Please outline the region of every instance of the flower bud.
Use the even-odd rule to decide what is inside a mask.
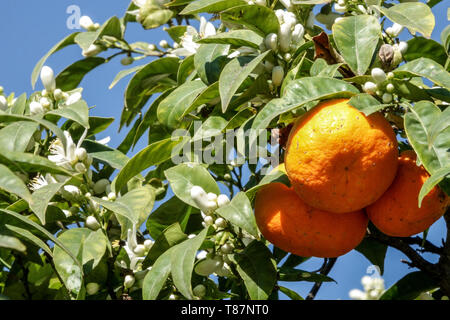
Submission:
[[[292,10],[293,8],[293,4],[292,6],[291,0],[280,0],[280,3],[288,10]]]
[[[387,75],[387,79],[389,80],[394,78],[395,76],[393,72],[389,72]]]
[[[345,13],[347,10],[346,6],[344,5],[346,4],[342,5],[341,5],[337,3],[335,3],[334,6],[334,10],[337,12],[341,13]]]
[[[393,97],[392,94],[388,93],[384,93],[382,96],[382,99],[383,103],[387,104],[388,103],[392,102]]]
[[[390,83],[386,85],[386,90],[389,94],[390,93],[394,92],[395,88],[395,86],[391,83]]]
[[[132,64],[134,61],[135,60],[131,57],[126,57],[121,60],[121,64],[125,66]]]
[[[205,216],[204,221],[207,227],[208,226],[209,226],[213,224],[214,223],[214,219],[210,216]]]
[[[134,285],[135,281],[135,277],[132,275],[126,275],[124,281],[124,287],[127,289],[129,289]]]
[[[86,227],[94,231],[98,230],[101,226],[100,224],[94,216],[88,216],[85,223]]]
[[[207,258],[203,260],[196,264],[194,271],[199,275],[204,276],[208,276],[213,273],[219,268],[223,265],[223,261],[221,257],[217,256],[213,258]]]
[[[63,198],[69,201],[72,201],[77,199],[81,194],[81,193],[78,187],[71,185],[65,185],[61,191],[61,196],[62,194]]]
[[[291,38],[292,33],[291,30],[291,25],[287,23],[285,23],[280,26],[279,35],[279,42],[280,50],[283,52],[288,52],[290,48]]]
[[[76,92],[72,94],[71,94],[68,98],[65,103],[66,105],[70,105],[75,103],[81,100],[82,98],[82,94],[80,92]]]
[[[211,193],[211,192],[207,194],[207,197],[209,201],[214,201],[216,202],[218,197],[217,196],[215,193]]]
[[[0,95],[0,110],[5,111],[7,109],[8,105],[6,98],[2,95]]]
[[[199,251],[197,255],[196,254],[196,258],[199,260],[202,260],[206,258],[208,253],[208,252],[204,250],[200,250],[202,251]]]
[[[228,225],[227,224],[226,220],[220,217],[218,218],[214,221],[214,225],[219,228],[224,228]]]
[[[228,277],[232,276],[232,273],[229,268],[228,264],[224,263],[222,265],[217,268],[216,267],[215,274],[216,272],[217,276],[224,277]]]
[[[32,115],[41,114],[39,113],[44,113],[44,109],[42,105],[38,102],[33,101],[33,102],[30,103],[30,114]]]
[[[376,83],[380,83],[384,82],[387,79],[386,74],[382,69],[378,68],[374,68],[371,70],[371,74]]]
[[[77,148],[75,152],[76,157],[81,161],[84,161],[85,160],[87,156],[87,152],[85,148],[79,147],[81,148]]]
[[[144,241],[144,244],[145,248],[147,251],[151,249],[154,243],[154,241],[149,239],[148,239]]]
[[[93,31],[95,30],[95,26],[93,21],[92,20],[89,16],[83,16],[81,17],[80,18],[79,23],[82,28],[88,31]]]
[[[158,49],[157,48],[155,44],[150,44],[149,43],[148,48],[150,51],[154,51]]]
[[[137,256],[141,257],[145,255],[146,249],[145,245],[140,244],[136,246],[133,251]]]
[[[86,291],[88,295],[94,295],[99,292],[100,287],[98,283],[95,283],[91,282],[86,285]]]
[[[299,24],[296,24],[292,33],[292,42],[297,45],[299,45],[303,40],[304,33],[305,31],[303,25]]]
[[[284,71],[283,67],[279,66],[277,66],[273,68],[272,73],[272,81],[273,85],[277,87],[280,86],[283,80],[284,76]]]
[[[405,54],[408,48],[408,46],[407,42],[403,41],[400,41],[398,45],[398,47],[401,53],[404,54]]]
[[[219,207],[221,207],[228,204],[229,202],[230,204],[230,200],[227,195],[223,194],[220,194],[217,199],[217,203]]]
[[[389,67],[394,57],[394,51],[393,47],[389,44],[383,44],[380,48],[378,55],[383,66],[385,67]]]
[[[166,40],[162,40],[159,42],[159,46],[166,49],[169,48],[169,45],[167,41]]]
[[[225,254],[229,254],[233,252],[234,247],[229,243],[225,243],[225,244],[221,246],[221,252]]]
[[[112,201],[116,200],[117,197],[115,192],[109,192],[107,196],[108,198],[108,200]]]
[[[41,70],[40,77],[44,87],[48,92],[53,92],[56,88],[56,83],[53,70],[49,67],[47,66],[43,66]]]
[[[272,49],[273,51],[277,51],[278,47],[278,38],[277,34],[273,33],[269,33],[265,39],[265,43],[266,47]]]
[[[39,101],[39,102],[42,106],[45,109],[49,110],[51,105],[51,101],[46,97],[42,97]]]
[[[103,49],[101,46],[95,44],[91,44],[88,49],[82,51],[82,55],[85,57],[91,57],[95,56],[104,50]]]
[[[403,26],[399,24],[395,23],[394,22],[393,26],[386,28],[386,34],[387,34],[391,37],[395,38],[396,37],[402,32],[403,28]]]
[[[284,22],[283,24],[287,24],[288,25],[290,29],[295,25],[297,24],[297,19],[294,13],[290,12],[284,12],[284,18],[283,16]]]
[[[84,164],[80,162],[78,162],[75,166],[75,170],[79,173],[84,173],[86,172],[86,168]]]
[[[105,192],[107,185],[110,185],[110,183],[108,179],[101,179],[96,182],[93,188],[94,193],[97,194],[101,194]]]
[[[200,284],[193,288],[193,294],[198,297],[201,298],[205,296],[206,292],[206,287],[204,285]]]

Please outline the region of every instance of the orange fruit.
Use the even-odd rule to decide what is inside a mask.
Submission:
[[[369,218],[380,231],[390,236],[407,237],[424,231],[443,215],[448,205],[448,197],[437,185],[424,197],[420,209],[418,206],[418,196],[422,186],[429,177],[429,175],[425,169],[416,165],[416,155],[412,149],[401,153],[399,160],[399,165],[397,174],[395,180],[381,198],[366,208]]]
[[[274,182],[263,187],[258,191],[255,201],[255,216],[258,227],[264,237],[280,249],[305,257],[336,257],[344,254],[356,247],[364,237],[369,220],[362,210],[343,215],[319,210],[311,207],[301,200],[293,189],[279,182]]]
[[[392,182],[396,173],[398,162],[398,146],[395,134],[391,126],[381,113],[375,113],[367,116],[348,104],[348,99],[333,99],[321,103],[298,119],[290,133],[286,149],[285,162],[287,173],[293,187],[301,199],[311,206],[326,211],[338,213],[350,212],[361,209],[374,202],[383,194]]]

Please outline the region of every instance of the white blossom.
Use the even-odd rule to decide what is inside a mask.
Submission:
[[[65,103],[66,105],[70,105],[75,103],[81,100],[82,98],[82,94],[79,92],[75,92],[69,96]]]
[[[64,135],[66,139],[66,147],[64,147],[62,141],[58,138],[53,141],[50,146],[50,150],[51,155],[47,156],[49,160],[62,167],[69,170],[72,170],[72,166],[78,162],[78,159],[76,155],[77,146],[73,141],[68,131],[64,131]]]
[[[7,109],[8,105],[6,98],[2,95],[0,95],[0,110],[5,111]]]
[[[211,36],[216,34],[216,30],[213,24],[209,22],[202,16],[200,19],[200,27],[198,33],[195,28],[191,26],[187,26],[186,32],[181,38],[180,43],[181,47],[170,51],[177,56],[186,57],[195,54],[200,46],[200,44],[196,43],[197,40]]]
[[[56,81],[55,79],[53,70],[49,67],[47,66],[43,66],[41,70],[40,77],[44,87],[48,92],[53,92],[56,88]]]

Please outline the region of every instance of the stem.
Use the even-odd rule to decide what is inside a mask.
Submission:
[[[337,258],[328,258],[330,259],[326,259],[324,264],[321,269],[320,274],[324,275],[328,275],[331,270],[335,264],[337,260]],[[313,300],[317,294],[322,285],[322,282],[316,282],[306,298],[306,300]]]

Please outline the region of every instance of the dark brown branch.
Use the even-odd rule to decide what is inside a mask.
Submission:
[[[331,270],[335,264],[337,260],[337,258],[328,258],[330,259],[326,259],[324,264],[321,268],[320,274],[324,275],[328,275]],[[313,300],[317,294],[322,285],[322,282],[316,282],[314,285],[306,298],[306,300]]]

